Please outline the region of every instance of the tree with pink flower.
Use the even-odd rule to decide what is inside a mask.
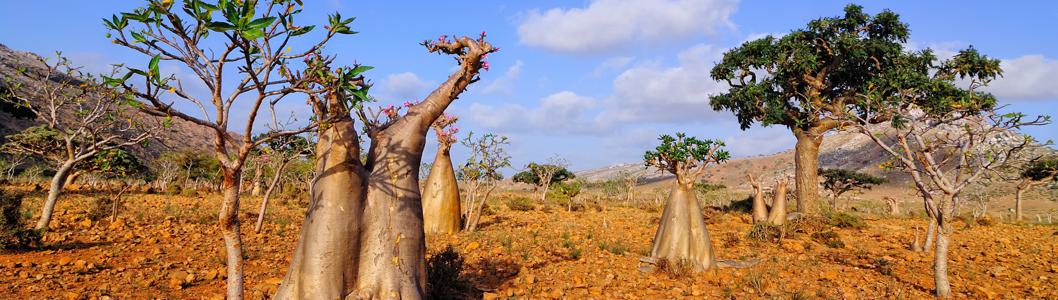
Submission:
[[[456,134],[460,131],[454,124],[458,119],[455,115],[443,114],[432,125],[438,144],[438,149],[423,191],[423,207],[424,229],[425,233],[453,233],[459,231],[461,212],[459,191],[450,154],[451,146],[457,142]]]

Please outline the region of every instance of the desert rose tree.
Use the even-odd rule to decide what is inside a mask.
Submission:
[[[432,125],[438,144],[438,148],[424,187],[422,200],[424,224],[424,232],[429,233],[453,233],[459,231],[461,223],[461,213],[459,189],[450,155],[451,146],[457,142],[458,127],[454,125],[458,118],[447,114],[443,114]]]
[[[367,90],[362,77],[358,77],[361,67],[330,69],[326,60],[312,59],[309,71],[297,76],[313,82],[313,90],[322,89],[327,93],[310,98],[318,119],[327,120],[320,126],[316,152],[317,159],[315,183],[312,187],[310,203],[288,271],[274,299],[378,299],[387,298],[420,299],[426,296],[425,241],[422,206],[418,175],[427,132],[448,106],[472,83],[478,81],[480,70],[489,68],[485,56],[499,50],[486,42],[484,31],[479,38],[461,37],[452,38],[444,37],[423,43],[429,52],[454,56],[459,65],[453,73],[420,103],[407,103],[403,114],[396,107],[373,112],[363,108]],[[365,161],[361,161],[360,137],[350,116],[351,112],[356,113],[370,142]]]
[[[301,136],[293,135],[284,135],[271,140],[264,145],[268,146],[262,149],[265,154],[273,163],[273,177],[270,181],[262,199],[254,231],[259,233],[262,228],[265,216],[270,199],[283,177],[285,171],[289,164],[299,157],[306,155],[311,152],[310,145],[307,139]],[[258,164],[258,168],[262,167]],[[265,134],[271,134],[271,132]]]
[[[1049,117],[1029,117],[1019,113],[997,113],[995,96],[978,90],[1001,74],[999,61],[980,54],[972,48],[961,51],[950,60],[938,62],[930,50],[902,54],[899,59],[901,67],[871,79],[872,88],[862,95],[863,103],[871,109],[854,115],[859,121],[853,127],[870,139],[892,157],[894,167],[908,173],[923,199],[927,215],[935,228],[934,267],[936,296],[949,299],[952,295],[948,272],[948,251],[951,246],[952,222],[960,202],[960,196],[966,187],[981,180],[988,174],[1005,167],[1022,151],[1035,145],[1032,138],[1017,132],[1024,127],[1049,124]],[[893,129],[872,131],[866,124],[879,119],[886,119]]]
[[[45,230],[50,222],[58,199],[71,175],[78,174],[78,167],[84,167],[87,160],[100,153],[146,142],[161,126],[157,119],[132,117],[133,108],[123,92],[104,84],[100,78],[83,72],[58,53],[53,61],[39,57],[36,64],[18,67],[18,76],[3,79],[10,95],[7,99],[16,105],[30,110],[42,124],[24,130],[7,138],[8,142],[3,146],[5,152],[18,153],[36,156],[53,163],[55,168],[36,229]]]
[[[725,53],[721,61],[711,71],[712,79],[729,83],[730,89],[726,92],[709,97],[714,110],[727,110],[733,112],[744,130],[757,123],[763,126],[780,125],[789,128],[796,139],[795,152],[795,193],[798,211],[809,214],[818,213],[819,205],[818,175],[819,147],[825,134],[842,126],[849,121],[845,116],[845,111],[861,109],[856,96],[866,91],[870,78],[893,67],[893,57],[901,53],[909,32],[908,26],[900,21],[898,15],[887,10],[872,16],[863,12],[860,6],[848,5],[843,16],[822,18],[809,22],[806,28],[795,30],[781,37],[770,36],[747,42]]]
[[[644,156],[645,164],[675,175],[676,179],[662,215],[658,229],[653,240],[653,245],[648,261],[691,265],[696,272],[707,270],[715,266],[716,262],[710,239],[698,200],[692,186],[704,172],[706,166],[723,162],[729,158],[729,153],[721,148],[725,145],[720,140],[702,140],[679,133],[674,137],[663,134],[659,139],[662,143],[653,151],[647,151]]]
[[[493,191],[497,188],[499,182],[502,178],[501,169],[509,167],[511,158],[507,153],[505,147],[510,144],[508,137],[490,133],[486,133],[475,139],[472,131],[461,143],[471,151],[470,156],[460,169],[459,178],[464,181],[464,185],[467,192],[463,209],[464,231],[475,231],[479,223],[484,205]]]
[[[348,27],[353,19],[342,19],[337,13],[329,17],[329,23],[317,42],[298,42],[304,49],[293,49],[294,41],[305,37],[316,27],[302,25],[295,20],[301,11],[301,0],[252,1],[183,1],[176,5],[172,0],[151,1],[142,7],[102,20],[113,43],[144,55],[148,63],[142,67],[131,67],[125,76],[107,79],[109,84],[123,86],[142,102],[141,110],[154,115],[181,119],[214,131],[213,154],[220,163],[223,177],[221,187],[224,199],[220,210],[218,223],[225,245],[227,260],[227,298],[243,299],[242,244],[238,214],[243,169],[252,150],[276,138],[306,132],[316,128],[317,121],[304,127],[255,136],[255,124],[265,104],[273,105],[291,95],[314,91],[299,91],[305,84],[302,77],[294,77],[294,62],[309,55],[316,55],[334,36],[355,33]],[[191,79],[160,73],[162,62],[187,72]],[[199,109],[195,114],[176,109],[176,101]],[[231,124],[233,119],[244,120],[244,124]],[[244,113],[244,117],[234,118],[232,113]],[[192,87],[204,89],[202,93],[192,91]],[[237,135],[229,130],[238,130]]]

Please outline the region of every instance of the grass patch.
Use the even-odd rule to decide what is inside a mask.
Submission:
[[[507,200],[505,204],[510,210],[517,211],[531,211],[535,209],[535,206],[530,199],[523,197],[515,197]]]

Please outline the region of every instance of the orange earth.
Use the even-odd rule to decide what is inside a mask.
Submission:
[[[827,299],[930,298],[933,289],[931,255],[908,250],[917,228],[925,225],[924,219],[905,217],[895,218],[861,215],[868,225],[863,229],[822,227],[816,231],[833,231],[843,247],[833,248],[808,233],[789,233],[781,240],[756,241],[747,235],[751,228],[747,213],[706,211],[713,245],[719,259],[759,261],[756,265],[743,269],[723,268],[696,275],[638,271],[640,257],[648,252],[660,212],[651,204],[602,203],[567,213],[565,204],[534,204],[533,210],[516,212],[503,203],[511,194],[496,196],[479,232],[427,237],[429,256],[450,245],[465,257],[466,265],[460,277],[477,288],[471,295],[487,299],[662,299],[685,298],[778,299]],[[223,252],[215,215],[220,199],[219,195],[185,196],[134,194],[125,197],[124,207],[115,223],[106,218],[94,222],[86,218],[94,194],[72,192],[62,198],[51,231],[45,235],[46,249],[0,253],[0,299],[132,299],[157,298],[176,299],[223,298],[224,270]],[[980,221],[956,222],[950,264],[952,286],[956,298],[990,299],[1058,299],[1058,227],[1053,225],[1015,224]],[[268,298],[280,283],[297,239],[304,208],[296,203],[274,203],[262,234],[253,233],[252,224],[260,198],[245,196],[242,207],[247,293],[249,299]],[[23,210],[35,212],[43,197],[38,192],[26,198]]]

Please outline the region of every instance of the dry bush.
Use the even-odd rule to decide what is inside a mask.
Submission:
[[[464,259],[459,253],[455,251],[451,245],[448,245],[445,250],[430,257],[427,261],[427,299],[466,299],[474,290],[473,286],[461,275],[464,265]]]
[[[811,235],[812,239],[825,245],[831,248],[844,248],[845,245],[836,232],[832,231],[827,231],[823,232],[818,232]]]
[[[785,237],[787,230],[786,225],[775,225],[767,223],[755,223],[747,234],[748,239],[764,242],[771,241],[778,241]]]
[[[867,224],[859,216],[844,212],[829,210],[823,212],[822,216],[829,225],[840,228],[863,229],[867,227]]]
[[[98,221],[115,214],[118,210],[122,210],[124,208],[124,204],[112,197],[108,197],[107,196],[94,198],[92,201],[87,212],[87,218],[93,221]]]
[[[0,249],[27,249],[36,248],[41,246],[41,233],[36,230],[28,229],[24,228],[22,222],[23,216],[20,211],[23,198],[22,194],[12,194],[0,189]]]
[[[692,261],[687,259],[682,259],[674,261],[666,259],[659,259],[656,263],[655,268],[655,272],[665,275],[672,279],[688,278],[694,272],[694,265]]]
[[[532,200],[524,197],[512,197],[505,201],[506,206],[511,210],[516,211],[531,211],[535,209],[535,205],[534,205]]]

